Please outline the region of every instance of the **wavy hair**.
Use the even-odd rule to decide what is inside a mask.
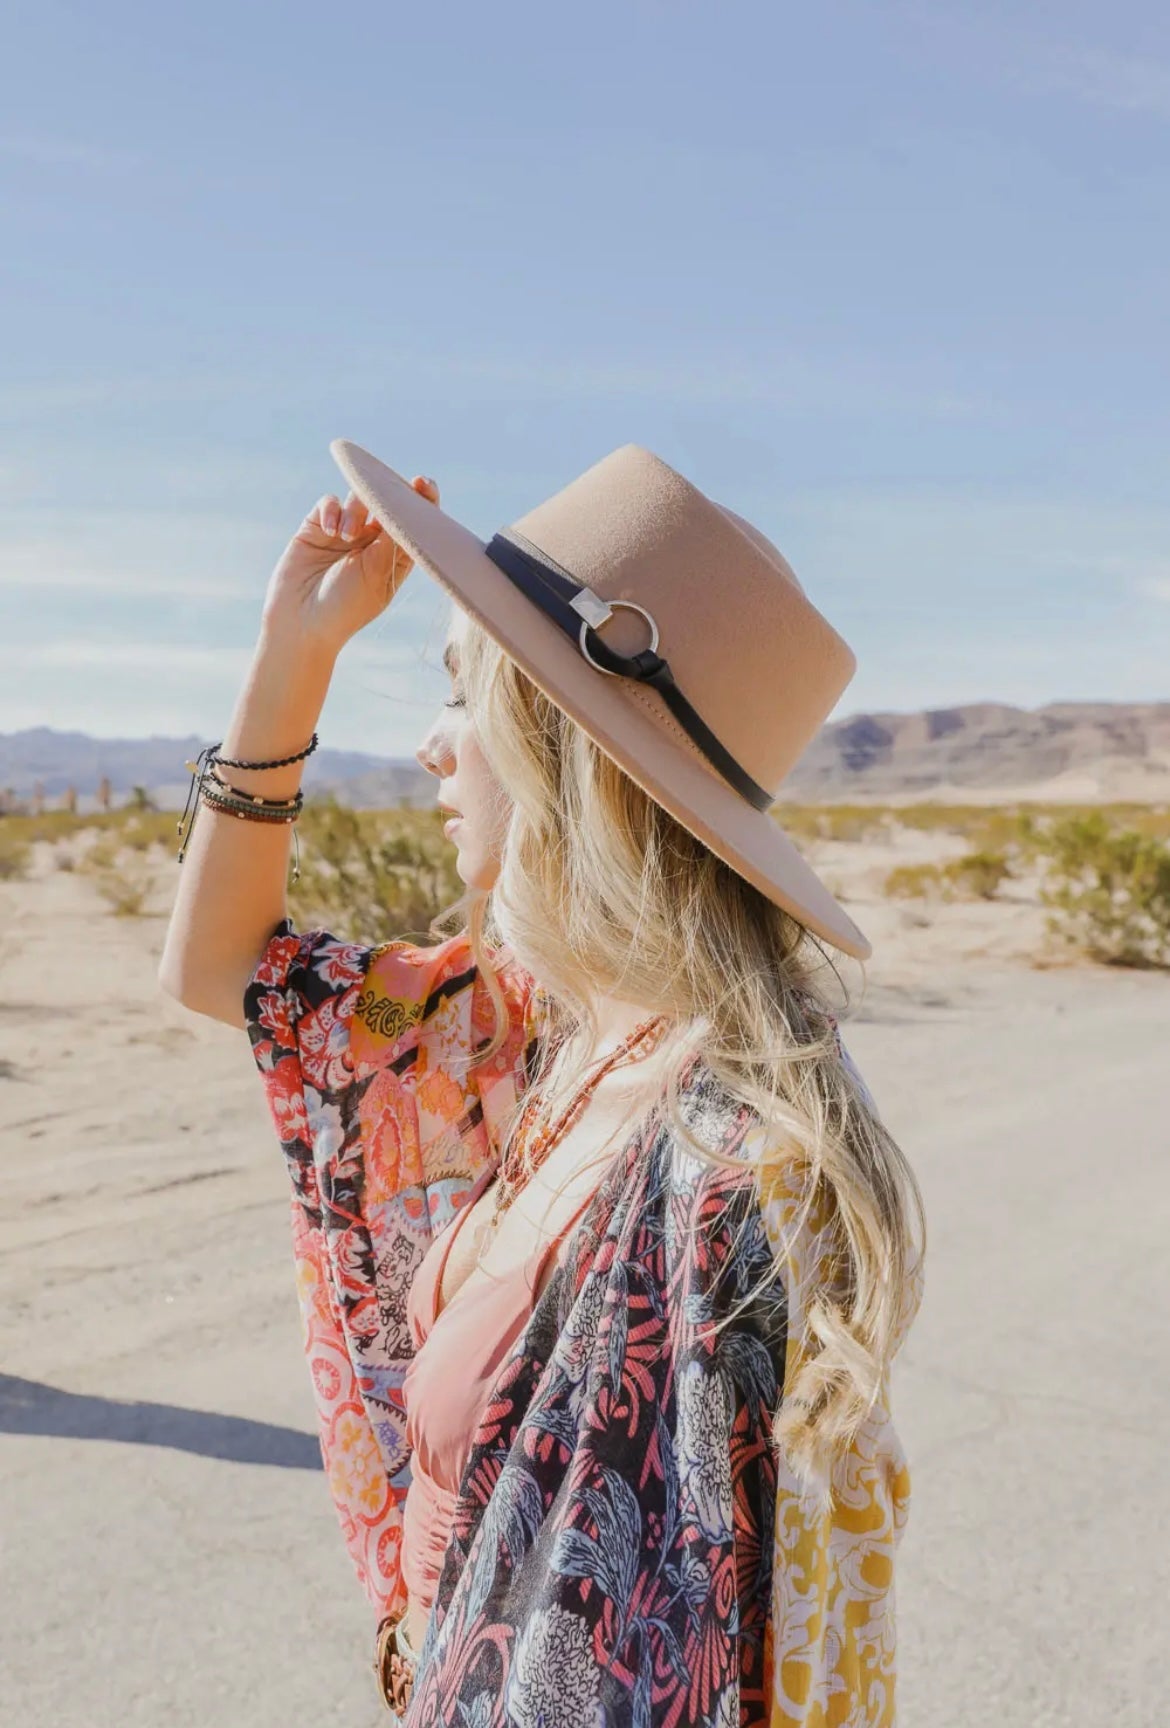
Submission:
[[[774,1416],[774,1440],[806,1483],[824,1481],[882,1394],[885,1374],[900,1340],[909,1290],[926,1246],[922,1196],[909,1162],[878,1116],[860,1078],[841,1053],[822,976],[836,971],[813,933],[738,874],[639,787],[470,616],[460,643],[460,683],[479,744],[510,804],[498,878],[490,891],[469,891],[432,921],[429,933],[441,937],[459,917],[497,1015],[494,1034],[473,1056],[473,1066],[492,1058],[508,1034],[507,1006],[492,963],[504,947],[538,983],[539,1058],[503,1135],[506,1144],[524,1100],[549,1122],[580,1080],[580,1058],[597,1040],[594,1000],[612,997],[658,1005],[670,1028],[644,1099],[696,1155],[728,1163],[691,1131],[678,1078],[694,1051],[735,1100],[744,1102],[764,1126],[756,1169],[763,1196],[779,1185],[802,1196],[797,1224],[815,1217],[823,1271],[803,1303],[810,1343]],[[777,1253],[779,1273],[790,1261],[787,1246]]]

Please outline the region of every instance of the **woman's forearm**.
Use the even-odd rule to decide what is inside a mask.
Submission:
[[[287,911],[286,891],[291,825],[253,821],[217,811],[199,802],[178,879],[177,890],[158,973],[160,986],[191,1010],[243,1027],[242,993],[271,931]],[[323,707],[334,668],[334,656],[319,645],[294,636],[262,633],[220,749],[221,756],[263,761],[296,753],[309,742]],[[304,760],[280,768],[258,771],[221,769],[223,778],[239,789],[277,799],[291,798],[301,786]]]

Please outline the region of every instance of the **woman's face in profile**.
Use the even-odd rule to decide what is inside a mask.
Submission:
[[[464,703],[459,671],[461,642],[468,615],[455,606],[443,658],[450,680],[450,694],[415,754],[422,765],[439,779],[437,799],[440,805],[451,806],[458,814],[444,830],[457,849],[456,870],[467,886],[487,892],[497,879],[510,806],[481,749]]]

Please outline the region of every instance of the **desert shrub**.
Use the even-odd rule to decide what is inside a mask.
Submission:
[[[1000,806],[935,804],[924,802],[900,807],[894,813],[899,825],[915,831],[954,835],[966,841],[973,852],[998,852],[1010,856],[1027,854],[1037,839],[1039,806],[1011,805]]]
[[[39,816],[28,813],[13,813],[3,818],[5,824],[22,833],[25,838],[31,841],[43,840],[52,843],[75,834],[86,827],[94,826],[109,818],[94,814],[88,816],[62,809],[43,811]]]
[[[122,850],[119,837],[116,833],[105,832],[98,835],[81,855],[78,867],[84,873],[98,875],[115,869]]]
[[[976,851],[942,864],[932,863],[899,866],[887,873],[882,888],[887,897],[898,899],[929,899],[951,901],[958,899],[993,899],[1002,881],[1011,874],[1007,859],[998,852]]]
[[[953,804],[921,800],[889,808],[898,826],[917,831],[938,834],[952,834],[968,840],[974,845],[994,844],[998,824],[1013,822],[1015,813],[1014,807],[1000,808],[990,806]]]
[[[889,814],[878,808],[843,806],[820,811],[816,830],[817,838],[855,843],[883,837],[891,825]]]
[[[1116,832],[1129,831],[1156,840],[1170,841],[1170,810],[1164,805],[1119,802],[1110,804],[1050,807],[1053,827],[1075,818],[1088,819],[1099,817]]]
[[[900,865],[886,874],[882,886],[886,897],[897,899],[941,899],[945,892],[945,883],[941,867],[936,864]]]
[[[857,841],[881,836],[898,823],[901,812],[882,805],[830,804],[806,804],[780,800],[771,807],[771,813],[780,826],[794,839],[811,841],[824,840]]]
[[[177,853],[179,842],[177,832],[177,818],[168,812],[143,811],[131,813],[118,830],[122,843],[136,852],[146,852],[156,845],[162,845]]]
[[[146,902],[156,886],[156,875],[148,866],[144,847],[127,838],[124,825],[103,828],[70,867],[92,879],[97,892],[116,916],[135,917],[144,915]]]
[[[1011,822],[997,837],[999,849],[1023,863],[1031,863],[1043,854],[1053,819],[1050,815],[1042,815],[1031,809],[1012,812]]]
[[[20,880],[27,877],[31,863],[32,849],[30,840],[18,830],[12,829],[8,818],[0,819],[0,880]]]
[[[1048,838],[1049,860],[1046,878],[1041,888],[1041,901],[1052,909],[1047,924],[1051,933],[1103,963],[1126,965],[1170,964],[1170,846],[1133,828],[1114,829],[1103,811],[1092,811],[1057,823]]]
[[[146,868],[144,859],[133,854],[126,863],[112,866],[90,867],[97,890],[114,915],[124,917],[135,917],[144,915],[146,902],[156,886],[155,874]]]
[[[1004,853],[988,850],[977,850],[942,865],[942,875],[946,884],[958,897],[977,899],[994,899],[1002,882],[1012,874]]]
[[[894,805],[809,805],[779,802],[772,809],[778,823],[796,839],[860,841],[879,839],[899,829],[935,834],[950,834],[967,841],[973,851],[1002,852],[1009,857],[1029,855],[1055,814],[1065,814],[1063,806],[1054,812],[1048,807],[1028,805],[995,806],[946,804],[923,801],[918,803]]]
[[[1170,842],[1170,805],[1156,805],[1137,808],[1136,816],[1132,825],[1153,838]]]
[[[438,911],[465,892],[454,866],[455,850],[441,831],[441,814],[434,809],[414,810],[359,811],[340,804],[332,796],[307,803],[299,823],[301,874],[288,888],[289,913],[300,929],[320,924],[351,940],[371,945],[401,937],[429,941],[427,926]]]
[[[136,835],[147,834],[177,850],[178,811],[157,811],[147,805],[138,809],[128,805],[114,810],[79,813],[63,809],[47,810],[36,816],[26,813],[12,813],[0,818],[1,823],[27,840],[54,843],[88,831],[97,831],[108,834],[132,833]]]

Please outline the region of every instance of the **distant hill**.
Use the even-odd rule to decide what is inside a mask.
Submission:
[[[1011,800],[1170,802],[1170,703],[1067,703],[1030,710],[990,702],[912,713],[864,713],[829,723],[812,743],[783,786],[782,802],[908,802],[925,799],[987,803]],[[48,804],[57,806],[68,786],[77,788],[79,810],[93,809],[99,780],[109,778],[115,805],[124,803],[134,787],[143,785],[161,808],[182,809],[190,783],[182,765],[212,740],[196,738],[106,739],[40,727],[0,736],[0,786],[25,801],[40,781]],[[308,759],[303,784],[307,792],[333,790],[342,801],[364,808],[397,804],[434,805],[437,782],[413,758],[395,759],[322,747]]]
[[[785,783],[783,800],[813,802],[846,800],[903,802],[925,799],[987,803],[1031,798],[1056,802],[1170,801],[1170,703],[1060,702],[1032,710],[989,702],[913,713],[866,713],[828,724],[810,746]]]
[[[41,727],[0,735],[0,790],[10,789],[22,801],[30,797],[39,781],[48,804],[57,806],[68,786],[78,792],[78,809],[85,811],[95,808],[97,788],[103,777],[109,778],[115,806],[124,803],[135,786],[145,787],[160,808],[183,809],[191,782],[183,764],[215,740],[196,736],[111,739]],[[320,746],[307,760],[302,784],[306,792],[334,789],[349,802],[362,807],[394,803],[434,804],[436,780],[413,759],[395,759]],[[368,782],[371,795],[363,795]]]

